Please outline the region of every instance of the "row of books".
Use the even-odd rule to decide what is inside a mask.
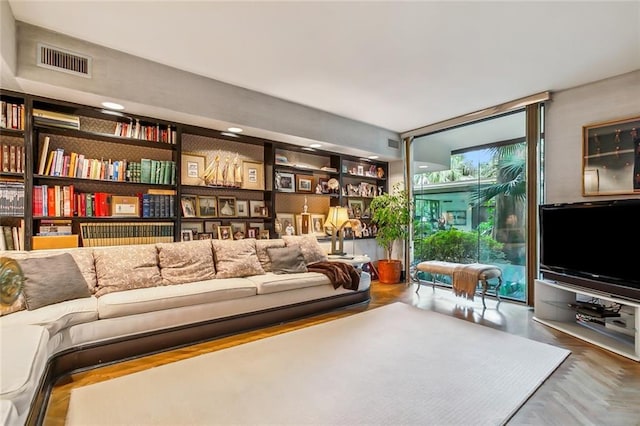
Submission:
[[[72,221],[70,220],[46,219],[42,219],[39,225],[37,235],[40,236],[49,236],[68,235],[72,235]]]
[[[22,220],[19,226],[1,226],[0,241],[0,250],[24,250],[24,221]]]
[[[18,104],[4,101],[0,101],[0,127],[3,128],[18,130],[24,130],[24,119],[25,109],[24,104]]]
[[[21,146],[9,144],[2,144],[0,153],[1,157],[1,162],[2,172],[24,173],[25,168],[25,151],[24,146]]]
[[[33,109],[32,117],[33,115],[34,124],[39,125],[57,127],[80,130],[80,117],[73,115],[38,109]]]
[[[175,144],[177,139],[177,131],[169,126],[161,128],[159,124],[153,125],[147,125],[141,124],[139,120],[135,118],[135,124],[133,120],[130,123],[122,122],[117,123],[114,135],[122,137],[127,137],[142,140],[159,142],[171,144]]]
[[[109,246],[117,245],[146,244],[166,242],[174,242],[174,224],[171,222],[151,222],[147,223],[127,222],[125,223],[80,223],[82,245],[86,247]]]
[[[34,185],[33,192],[32,212],[34,217],[100,217],[121,216],[151,218],[167,218],[174,217],[175,207],[175,191],[171,190],[163,191],[155,191],[151,190],[145,194],[139,193],[132,197],[124,197],[105,192],[84,193],[75,191],[74,185]],[[135,204],[132,208],[126,211],[118,211],[118,202],[124,198],[132,198],[135,202],[126,201],[127,205]]]
[[[25,186],[24,182],[4,181],[0,181],[0,216],[24,216],[25,196]]]

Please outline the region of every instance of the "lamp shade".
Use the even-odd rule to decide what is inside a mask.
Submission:
[[[349,221],[348,213],[348,209],[345,207],[330,207],[324,226],[332,228],[339,229],[347,222]]]

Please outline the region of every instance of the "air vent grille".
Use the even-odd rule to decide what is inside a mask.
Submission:
[[[91,77],[91,57],[82,55],[67,50],[40,43],[38,45],[37,65],[41,67],[51,69],[89,78]]]
[[[400,143],[400,141],[389,139],[388,140],[388,147],[396,149],[399,149]]]

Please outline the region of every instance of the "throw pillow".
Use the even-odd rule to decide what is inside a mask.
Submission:
[[[193,241],[166,243],[160,243],[156,244],[158,251],[159,263],[163,284],[166,285],[202,281],[215,278],[215,272],[211,240],[197,240]]]
[[[271,271],[276,274],[301,273],[307,272],[307,268],[305,263],[305,259],[299,246],[290,246],[292,247],[270,248],[267,249],[271,262]]]
[[[40,258],[29,258],[18,261],[24,275],[24,296],[27,309],[32,310],[45,306],[69,300],[91,296],[89,288],[83,276],[72,255],[68,253]]]
[[[147,244],[143,245],[136,245],[96,248],[94,254],[97,280],[96,297],[112,292],[151,287],[162,285],[162,280],[158,264],[157,250],[155,244]]]
[[[271,260],[267,251],[270,248],[281,247],[285,247],[285,242],[281,239],[268,239],[262,240],[255,240],[256,250],[258,258],[265,272],[271,272]]]
[[[291,246],[296,245],[300,247],[307,265],[317,262],[328,261],[328,256],[325,251],[318,242],[316,237],[313,235],[287,236],[286,235],[281,237],[285,242],[286,246]]]
[[[211,240],[214,250],[216,273],[216,278],[227,278],[242,277],[254,275],[260,275],[265,273],[258,259],[256,252],[255,239],[242,239],[240,240]]]

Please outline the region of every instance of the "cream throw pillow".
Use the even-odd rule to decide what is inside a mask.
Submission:
[[[231,278],[265,274],[265,272],[258,259],[256,251],[255,239],[243,239],[239,240],[211,240],[214,250],[216,273],[216,278]]]
[[[96,296],[100,296],[112,292],[162,285],[162,279],[158,265],[158,258],[156,246],[152,244],[136,245],[100,248],[96,248],[94,252],[97,279]]]
[[[192,282],[202,281],[215,278],[215,270],[211,240],[197,240],[191,241],[168,243],[157,243],[160,271],[164,285],[177,284]]]

